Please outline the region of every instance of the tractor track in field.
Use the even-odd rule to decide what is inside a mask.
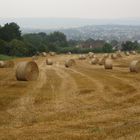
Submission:
[[[139,124],[140,116],[140,83],[139,85],[140,78],[140,74],[130,74],[127,68],[119,67],[120,63],[122,67],[123,65],[129,62],[136,57],[134,55],[131,59],[131,55],[128,59],[122,59],[122,61],[114,61],[116,67],[112,70],[105,70],[103,66],[95,65],[90,65],[87,60],[81,61],[77,59],[77,55],[68,56],[66,55],[58,55],[50,58],[55,62],[52,66],[46,65],[45,58],[41,57],[37,62],[40,72],[39,77],[37,81],[30,82],[16,81],[14,74],[14,70],[10,69],[0,70],[0,81],[2,86],[0,88],[1,92],[0,99],[0,106],[3,110],[0,110],[0,139],[19,139],[24,140],[28,139],[35,140],[41,139],[56,140],[79,140],[93,140],[91,139],[100,140],[111,140],[118,139],[122,140],[129,139],[131,140],[140,138],[140,122]],[[70,58],[74,58],[76,61],[76,65],[69,68],[64,67],[64,61]],[[1,103],[7,100],[11,102],[4,109],[2,107],[6,105]],[[137,54],[136,58],[140,58]],[[23,59],[17,61],[19,62]]]

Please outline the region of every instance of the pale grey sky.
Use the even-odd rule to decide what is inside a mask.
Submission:
[[[4,18],[11,17],[15,18],[16,17],[65,17],[70,18],[68,17],[88,18],[121,18],[136,17],[140,17],[140,0],[0,0],[0,17]]]

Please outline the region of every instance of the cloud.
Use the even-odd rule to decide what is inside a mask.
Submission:
[[[0,17],[71,17],[90,18],[112,18],[131,17],[140,17],[140,9],[139,11],[140,0],[0,0]]]

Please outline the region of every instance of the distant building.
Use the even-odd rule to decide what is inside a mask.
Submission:
[[[77,46],[80,48],[102,48],[104,46],[105,42],[106,41],[100,40],[88,40],[84,42]]]

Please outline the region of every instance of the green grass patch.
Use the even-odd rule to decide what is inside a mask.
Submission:
[[[9,56],[0,54],[0,60],[10,60],[16,58],[13,56]]]

